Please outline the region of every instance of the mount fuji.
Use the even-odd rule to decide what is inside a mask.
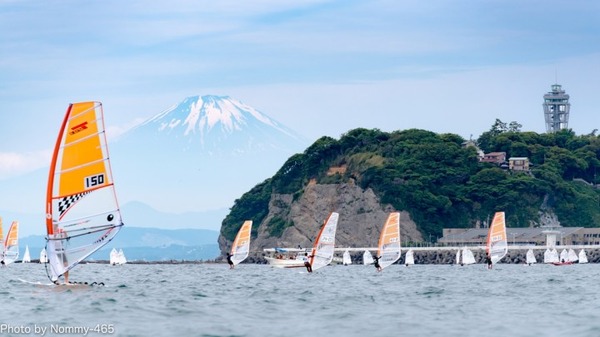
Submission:
[[[142,123],[117,139],[111,147],[111,152],[115,181],[119,182],[119,190],[125,201],[140,201],[162,211],[183,212],[231,208],[235,199],[276,172],[290,156],[305,149],[309,142],[294,131],[255,109],[237,100],[224,96],[194,96],[188,98]]]

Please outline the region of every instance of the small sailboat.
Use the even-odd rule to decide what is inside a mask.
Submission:
[[[40,253],[39,262],[42,263],[48,263],[46,248],[43,248]]]
[[[414,265],[414,253],[412,249],[409,249],[405,254],[405,263],[403,263],[407,266],[412,265]]]
[[[14,262],[18,259],[19,255],[18,236],[19,222],[13,221],[7,233],[4,243],[3,259],[2,260],[3,264],[8,265]]]
[[[117,265],[119,261],[118,250],[117,252],[116,248],[112,248],[112,249],[109,255],[109,261],[110,265]]]
[[[466,247],[463,247],[462,252],[462,264],[465,265],[475,264],[476,262],[475,258],[471,250]]]
[[[371,253],[367,250],[365,250],[363,254],[363,264],[365,265],[369,265],[373,264],[374,261]]]
[[[327,219],[318,234],[313,247],[310,259],[310,263],[313,271],[317,270],[329,264],[333,259],[334,254],[335,238],[339,214],[335,212],[332,212]]]
[[[459,250],[461,249],[457,250],[455,259],[455,263],[456,265],[460,265],[461,263],[461,250]]]
[[[392,212],[388,217],[385,223],[380,236],[378,247],[377,255],[380,259],[379,263],[382,270],[394,263],[399,259],[401,255],[400,232],[399,224],[400,214],[399,212]]]
[[[345,250],[344,255],[343,253],[342,261],[343,265],[351,265],[352,263],[351,256],[348,250]]]
[[[123,226],[121,214],[116,195],[110,163],[105,131],[102,104],[98,102],[82,102],[69,105],[59,131],[50,166],[45,207],[46,211],[46,248],[49,262],[46,269],[49,279],[57,284],[59,277],[64,277],[65,283],[68,283],[68,273],[82,261],[111,241]]]
[[[585,249],[581,249],[578,255],[578,260],[580,264],[583,264],[588,263],[588,259],[586,254],[584,250]]]
[[[234,265],[237,265],[247,258],[249,254],[250,243],[252,222],[251,220],[246,220],[242,225],[238,232],[234,241],[232,245],[231,252],[231,259]]]
[[[535,255],[532,249],[529,249],[526,254],[526,264],[531,265],[531,264],[535,264],[537,263]]]
[[[505,212],[496,212],[492,221],[492,223],[489,229],[488,234],[486,246],[486,253],[490,255],[492,264],[496,264],[498,262],[507,254],[508,250],[506,230],[505,217]]]
[[[31,261],[31,259],[29,249],[27,244],[26,247],[22,260],[22,263],[30,263]]]

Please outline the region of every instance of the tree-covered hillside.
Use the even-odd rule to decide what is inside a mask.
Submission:
[[[384,204],[390,204],[398,210],[408,210],[424,236],[440,237],[444,227],[473,227],[486,221],[497,211],[506,211],[508,227],[524,227],[539,223],[539,208],[551,207],[563,226],[600,227],[599,191],[590,184],[597,184],[596,171],[600,164],[600,137],[593,135],[577,136],[570,130],[547,134],[520,131],[520,125],[514,122],[507,125],[497,120],[491,129],[480,136],[477,143],[485,153],[505,151],[508,157],[529,157],[532,169],[529,173],[511,172],[495,164],[479,162],[475,146],[464,146],[465,140],[456,134],[438,134],[423,130],[412,129],[388,133],[375,129],[357,129],[349,131],[338,140],[323,136],[302,153],[292,156],[273,177],[256,186],[237,200],[222,225],[221,234],[229,240],[233,239],[237,230],[245,219],[253,219],[255,224],[260,224],[268,212],[268,205],[271,193],[301,195],[305,186],[311,181],[321,184],[333,184],[352,181],[364,188],[372,188]],[[267,225],[272,235],[278,236],[290,223],[279,222]]]

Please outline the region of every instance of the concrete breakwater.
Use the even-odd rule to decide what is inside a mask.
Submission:
[[[449,249],[439,250],[432,249],[430,250],[414,250],[414,257],[415,264],[454,264],[456,260],[456,254],[457,250],[447,250]],[[527,250],[509,250],[508,253],[499,263],[524,264],[526,260],[526,254]],[[589,263],[600,263],[600,249],[585,250]],[[246,259],[245,263],[267,264],[264,254],[252,254]],[[485,257],[485,251],[478,249],[472,251],[477,263],[484,263]],[[363,264],[363,253],[355,252],[350,254],[353,264]],[[543,263],[545,250],[541,249],[535,249],[534,253],[538,263]],[[403,253],[398,263],[404,264],[405,251],[403,248]],[[579,249],[575,251],[579,254]],[[559,249],[559,255],[561,250]]]

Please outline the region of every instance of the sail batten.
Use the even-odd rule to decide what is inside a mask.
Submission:
[[[58,135],[49,173],[46,205],[47,253],[49,263],[46,268],[51,281],[56,280],[107,243],[117,234],[123,224],[114,186],[108,152],[102,106],[100,102],[82,102],[69,105]]]

